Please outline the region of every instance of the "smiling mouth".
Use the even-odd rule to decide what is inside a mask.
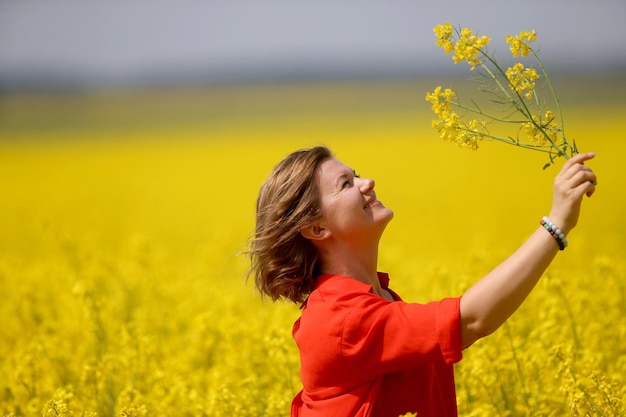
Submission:
[[[379,200],[375,199],[374,199],[368,203],[365,207],[368,208],[370,208],[377,205],[382,205],[382,204]]]

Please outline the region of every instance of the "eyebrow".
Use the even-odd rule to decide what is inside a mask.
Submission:
[[[339,186],[341,182],[345,179],[348,179],[349,177],[348,173],[343,172],[340,176],[338,176],[335,182],[335,186]],[[354,169],[351,169],[352,177],[358,177],[358,175]]]

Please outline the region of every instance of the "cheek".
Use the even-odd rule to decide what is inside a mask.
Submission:
[[[330,228],[334,229],[338,229],[344,228],[346,224],[350,223],[354,218],[354,213],[351,213],[344,205],[339,202],[334,203],[326,205],[323,209],[323,217],[324,221]]]

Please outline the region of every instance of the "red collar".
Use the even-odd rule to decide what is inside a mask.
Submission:
[[[319,288],[331,279],[347,279],[346,284],[350,286],[355,288],[362,287],[367,292],[373,291],[371,285],[362,282],[354,278],[342,275],[336,274],[322,274],[317,277],[315,284],[315,289]],[[387,289],[389,285],[390,279],[388,274],[384,272],[377,272],[379,282],[382,288]]]
[[[362,282],[356,279],[342,275],[332,274],[321,274],[316,279],[314,291],[326,285],[331,279],[335,284],[339,279],[341,282],[341,287],[344,288],[356,290],[365,293],[373,293],[373,289],[371,285]],[[388,274],[384,272],[377,272],[378,277],[381,287],[389,291],[396,300],[401,300],[401,297],[388,287],[389,285],[390,279]],[[307,305],[308,297],[307,298],[300,307],[302,309]]]

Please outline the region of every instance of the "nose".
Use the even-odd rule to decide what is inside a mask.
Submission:
[[[362,193],[365,194],[374,189],[375,185],[375,181],[373,179],[367,178],[357,178],[358,182],[358,185]]]

